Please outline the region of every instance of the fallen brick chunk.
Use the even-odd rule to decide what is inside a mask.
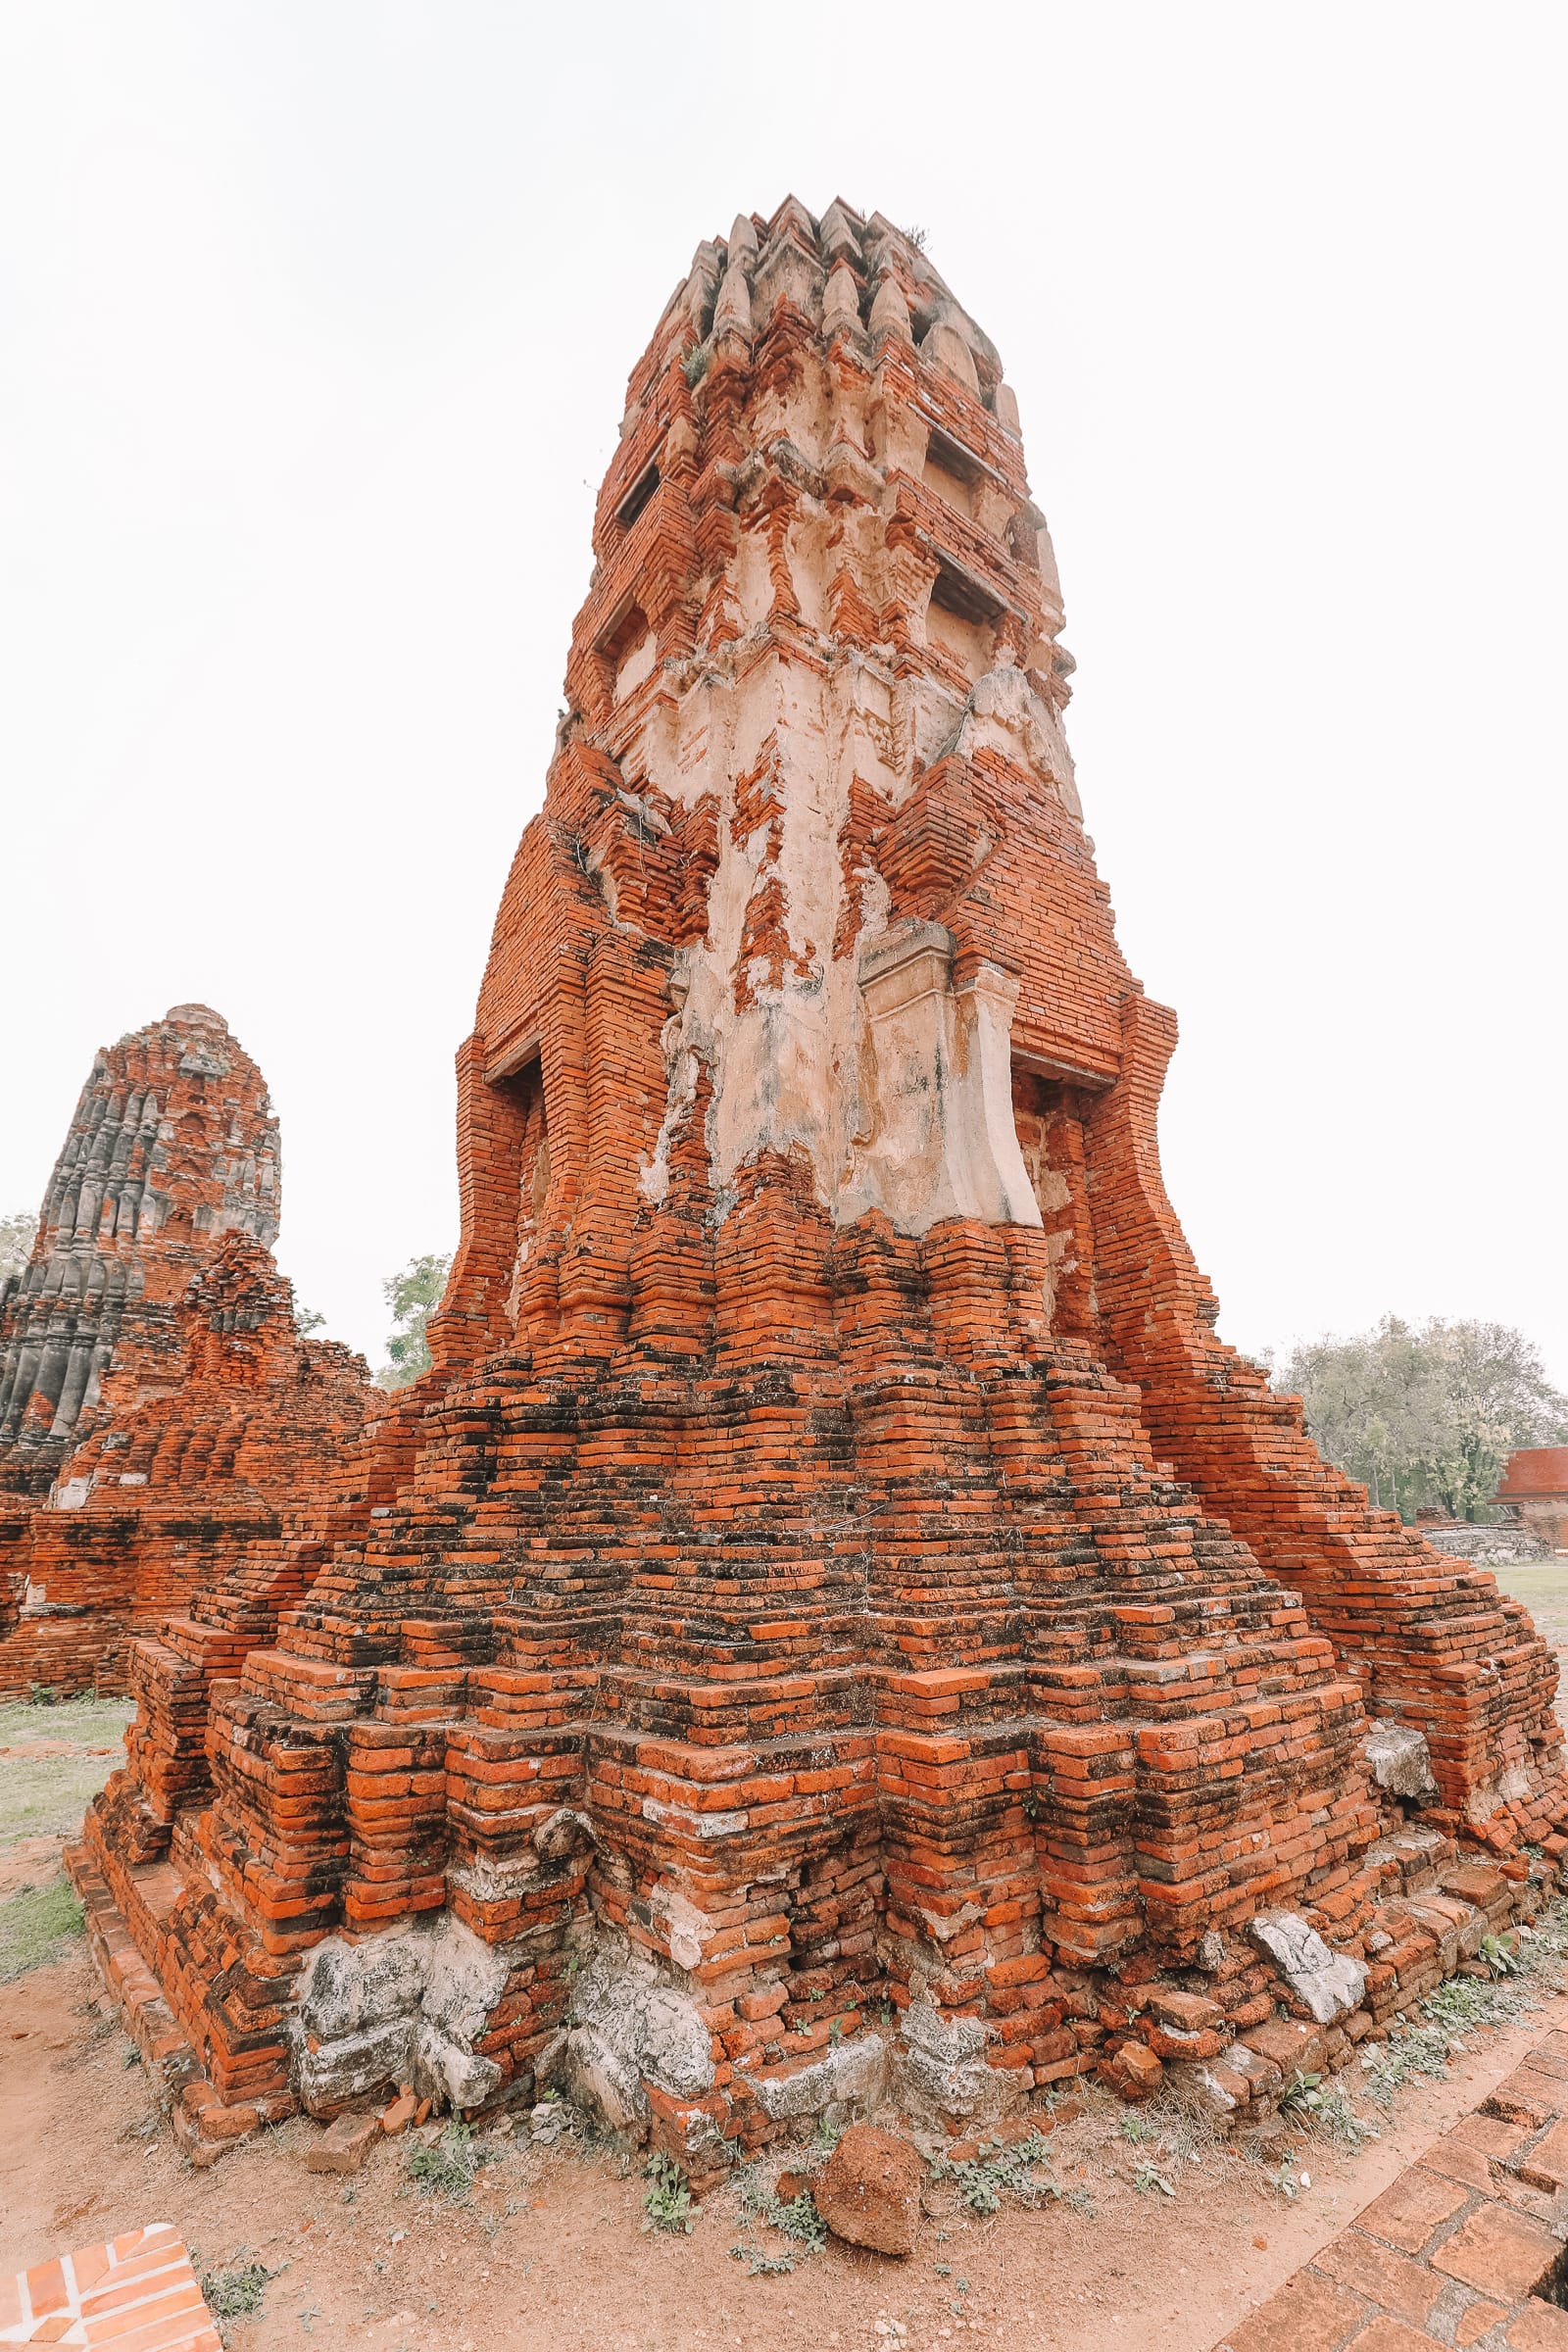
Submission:
[[[416,2102],[412,2092],[404,2092],[379,2116],[379,2128],[385,2134],[394,2135],[401,2133],[414,2122],[416,2112]]]
[[[1099,2070],[1101,2077],[1125,2100],[1139,2102],[1152,2096],[1160,2086],[1164,2075],[1160,2059],[1143,2042],[1129,2042],[1102,2061]]]
[[[1227,2021],[1225,2013],[1217,2003],[1200,1996],[1155,1985],[1151,1991],[1147,2006],[1150,2015],[1157,2024],[1176,2033],[1195,2034],[1223,2029]]]
[[[313,2173],[355,2173],[363,2167],[369,2149],[383,2129],[382,2120],[372,2113],[340,2115],[324,2132],[308,2152],[305,2169]]]
[[[1323,2036],[1317,2028],[1298,2020],[1268,2023],[1250,2030],[1244,2042],[1262,2058],[1273,2063],[1291,2081],[1297,2068],[1306,2072],[1321,2072],[1325,2056]]]
[[[919,2220],[924,2165],[912,2144],[874,2126],[853,2126],[845,2132],[812,2188],[817,2211],[834,2234],[845,2240],[886,2254],[903,2256],[912,2252]]]

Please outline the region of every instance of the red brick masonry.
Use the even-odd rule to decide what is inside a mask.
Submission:
[[[366,1413],[382,1405],[362,1360],[338,1344],[301,1340],[289,1286],[270,1255],[281,1200],[277,1122],[259,1071],[210,1007],[185,1004],[98,1056],[53,1174],[29,1266],[0,1297],[0,1692],[126,1688],[130,1639],[300,1529],[322,1494],[340,1506],[354,1493],[353,1467]]]
[[[1215,2352],[1422,2352],[1438,2347],[1476,2347],[1485,2352],[1568,2352],[1568,2313],[1555,2299],[1568,2227],[1568,2034],[1553,2032],[1544,2038],[1515,2072],[1360,2213],[1355,2222],[1224,2339]]]
[[[1061,721],[1069,694],[1059,586],[999,355],[920,252],[884,219],[788,203],[701,247],[637,368],[594,524],[594,578],[572,634],[557,757],[504,891],[472,1036],[459,1054],[462,1237],[424,1382],[403,1396],[297,1519],[137,1649],[128,1763],[94,1808],[74,1866],[99,1945],[167,2073],[186,2139],[214,2150],[295,2097],[323,2116],[393,2082],[466,2110],[557,2082],[702,2173],[807,2114],[897,2099],[956,2132],[1097,2066],[1134,2096],[1167,2064],[1193,2067],[1227,2113],[1267,2097],[1308,2042],[1328,2060],[1544,1896],[1565,1801],[1551,1652],[1488,1574],[1438,1555],[1318,1458],[1292,1401],[1213,1336],[1216,1307],[1164,1196],[1155,1116],[1176,1025],[1127,971],[1084,827]],[[1286,1906],[1367,1972],[1363,2001],[1321,2032],[1247,1936],[1258,1913]],[[1437,1801],[1385,1795],[1363,1751],[1370,1715],[1425,1736]]]

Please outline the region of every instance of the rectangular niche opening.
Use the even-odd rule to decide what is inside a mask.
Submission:
[[[660,485],[661,478],[658,464],[654,461],[642,473],[616,509],[616,519],[622,529],[629,531],[647,508]]]
[[[975,626],[994,626],[1001,619],[1005,609],[1001,599],[974,574],[949,557],[939,554],[939,570],[929,598],[934,607]]]

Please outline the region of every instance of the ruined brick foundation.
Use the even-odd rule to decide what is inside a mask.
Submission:
[[[244,1569],[139,1650],[129,1762],[95,1806],[74,1865],[102,1957],[203,2156],[295,2100],[321,2116],[402,2082],[467,2113],[556,2082],[703,2176],[804,2120],[895,2102],[923,2129],[962,2135],[1097,2068],[1131,2096],[1182,2066],[1226,2114],[1268,2098],[1302,2025],[1331,2054],[1544,1895],[1565,1802],[1551,1653],[1489,1575],[1436,1555],[1317,1457],[1293,1403],[1228,1348],[1162,1187],[1154,1125],[1175,1024],[1127,972],[1094,865],[1062,728],[1071,669],[1054,563],[997,350],[901,232],[837,203],[816,221],[795,200],[702,246],[636,368],[598,516],[544,811],[522,833],[460,1074],[461,1245],[432,1336],[435,1369],[372,1430],[354,1502],[263,1585]]]

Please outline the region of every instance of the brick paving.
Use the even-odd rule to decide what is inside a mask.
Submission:
[[[1508,2077],[1362,2210],[1357,2219],[1223,2339],[1214,2352],[1430,2352],[1439,2345],[1462,2352],[1568,2352],[1568,2312],[1551,2299],[1568,2238],[1568,2032],[1547,2034]]]
[[[0,2282],[0,2345],[38,2344],[115,2348],[115,2352],[220,2352],[221,2341],[212,2322],[183,2242],[169,2225],[154,2224],[100,2244],[42,2263]]]

